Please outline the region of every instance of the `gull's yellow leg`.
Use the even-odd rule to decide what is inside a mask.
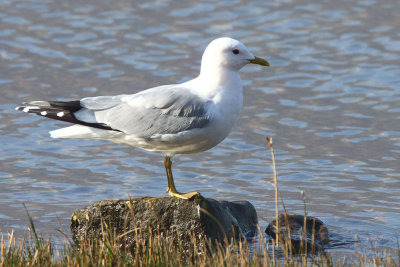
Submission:
[[[165,156],[164,163],[166,171],[167,176],[168,184],[167,192],[170,196],[179,198],[184,199],[190,199],[196,196],[200,195],[201,194],[197,192],[183,193],[179,193],[176,189],[173,178],[171,166],[173,165],[169,156]]]

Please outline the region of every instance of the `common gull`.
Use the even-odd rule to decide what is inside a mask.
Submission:
[[[202,56],[200,73],[197,78],[180,84],[163,85],[145,90],[135,94],[108,96],[87,97],[79,100],[67,101],[37,101],[27,102],[15,109],[57,120],[73,123],[73,126],[58,129],[50,132],[52,138],[71,138],[104,139],[117,143],[141,148],[145,150],[163,153],[165,157],[164,162],[168,183],[167,193],[171,196],[188,199],[198,196],[199,192],[181,193],[176,190],[171,169],[171,157],[175,154],[197,153],[214,147],[228,136],[237,120],[242,107],[242,82],[238,72],[241,68],[250,63],[269,67],[268,61],[255,56],[240,42],[232,38],[224,37],[213,40],[206,48]]]

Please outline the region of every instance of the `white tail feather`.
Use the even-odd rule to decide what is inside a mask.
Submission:
[[[95,138],[108,139],[112,138],[120,133],[121,132],[118,132],[106,130],[94,128],[81,125],[75,125],[63,128],[52,131],[49,132],[52,138],[86,138],[90,139]]]

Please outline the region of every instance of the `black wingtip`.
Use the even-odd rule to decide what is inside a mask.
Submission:
[[[61,121],[70,122],[68,123],[78,124],[90,127],[107,130],[119,131],[108,126],[102,123],[90,123],[76,119],[74,113],[82,108],[79,100],[65,102],[61,101],[39,101],[25,102],[23,106],[19,106],[14,109],[28,113],[32,113],[44,117]]]

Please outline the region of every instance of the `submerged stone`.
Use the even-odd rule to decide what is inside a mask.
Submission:
[[[279,224],[279,230],[280,236],[287,245],[291,244],[293,253],[315,252],[323,250],[325,246],[329,244],[328,230],[320,219],[312,216],[307,216],[292,214],[280,214],[278,218]],[[276,239],[276,221],[274,218],[270,223],[264,232],[269,235],[274,239]]]
[[[124,237],[125,246],[130,247],[134,245],[135,239],[147,240],[149,236],[162,236],[172,238],[185,247],[189,247],[190,243],[194,238],[201,243],[205,236],[213,241],[219,241],[223,242],[225,237],[229,240],[240,237],[257,230],[257,215],[254,207],[249,201],[238,201],[234,202],[220,201],[199,197],[189,201],[170,197],[160,198],[143,197],[129,200],[107,200],[96,202],[92,205],[75,211],[72,216],[71,223],[72,238],[78,245],[80,240],[100,238],[109,230],[115,235]]]

